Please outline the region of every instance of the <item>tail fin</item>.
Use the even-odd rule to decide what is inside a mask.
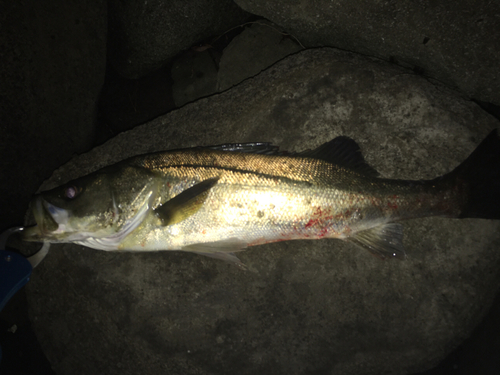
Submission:
[[[465,205],[459,217],[464,218],[500,219],[500,139],[496,128],[484,139],[468,158],[451,173],[457,178],[465,182],[467,186],[468,194]]]

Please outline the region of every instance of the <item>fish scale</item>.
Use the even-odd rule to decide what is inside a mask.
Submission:
[[[385,223],[391,220],[428,215],[434,201],[442,201],[429,184],[419,184],[412,187],[408,181],[366,179],[360,175],[334,166],[324,161],[303,159],[293,160],[294,164],[301,167],[298,173],[292,170],[284,172],[281,166],[287,158],[258,155],[238,155],[236,162],[225,153],[202,152],[189,158],[183,158],[181,154],[162,155],[156,160],[145,160],[143,165],[161,174],[164,181],[163,186],[174,186],[160,195],[169,199],[175,197],[170,191],[183,191],[204,180],[215,177],[219,178],[217,185],[211,190],[204,204],[195,215],[177,224],[166,227],[159,226],[153,211],[147,225],[138,229],[123,243],[120,248],[138,250],[174,250],[198,243],[215,242],[227,237],[237,238],[250,245],[296,239],[345,238],[354,232]],[[419,197],[430,204],[417,210],[415,200]],[[177,160],[185,160],[185,165],[178,165]],[[359,192],[358,186],[363,187],[364,193]],[[417,190],[410,195],[409,190]],[[368,220],[361,219],[370,215]],[[204,162],[204,166],[196,165]]]

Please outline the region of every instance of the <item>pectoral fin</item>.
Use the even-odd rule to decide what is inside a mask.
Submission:
[[[219,259],[231,263],[243,270],[248,270],[248,268],[232,253],[245,250],[247,246],[247,243],[236,238],[231,238],[229,239],[213,242],[193,244],[184,247],[180,250],[192,252],[209,257]]]
[[[205,201],[211,188],[217,183],[218,178],[212,178],[203,181],[187,189],[173,198],[169,200],[154,210],[157,215],[161,220],[163,226],[175,224],[189,217],[197,212],[201,207]]]
[[[393,223],[389,223],[367,230],[359,232],[347,239],[349,241],[369,251],[376,256],[382,259],[390,258],[405,259],[406,256],[403,247],[403,227],[401,224]]]

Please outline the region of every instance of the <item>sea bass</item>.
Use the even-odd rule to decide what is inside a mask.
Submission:
[[[375,170],[366,163],[355,140],[340,136],[316,149],[293,154],[282,153],[268,143],[236,144],[168,151],[133,157],[56,188],[37,195],[29,205],[37,225],[24,230],[24,240],[54,243],[74,243],[97,249],[111,251],[117,250],[140,251],[173,250],[187,251],[222,259],[244,267],[234,254],[250,246],[286,240],[336,238],[353,242],[381,258],[403,258],[403,230],[399,220],[432,216],[464,218],[500,219],[500,139],[495,129],[463,163],[450,173],[432,180],[395,180],[380,178]]]

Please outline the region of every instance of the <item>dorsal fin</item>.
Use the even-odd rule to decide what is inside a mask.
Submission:
[[[272,145],[270,142],[253,142],[251,143],[236,143],[224,144],[212,146],[206,146],[201,148],[221,151],[238,152],[247,153],[264,154],[275,155],[279,153],[279,146]]]
[[[206,146],[200,148],[224,151],[261,154],[270,155],[277,155],[293,157],[303,157],[319,159],[357,172],[369,177],[376,177],[380,174],[376,170],[367,164],[357,143],[349,137],[343,136],[339,136],[330,141],[323,144],[313,150],[308,150],[301,152],[295,152],[279,151],[279,147],[267,142],[239,143],[224,144],[212,146]]]
[[[352,170],[369,177],[376,177],[380,174],[375,169],[366,163],[362,154],[359,146],[355,141],[348,137],[344,136],[339,136],[330,141],[323,144],[313,150],[306,150],[295,155],[298,156],[319,159]]]

